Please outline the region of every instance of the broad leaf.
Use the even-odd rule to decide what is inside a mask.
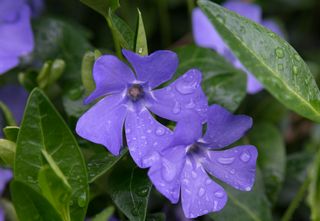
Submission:
[[[180,63],[175,78],[183,74],[188,70],[192,68],[199,69],[203,75],[203,81],[202,85],[210,104],[219,104],[232,111],[236,110],[246,95],[246,75],[239,70],[232,67],[226,60],[211,49],[202,48],[192,45],[182,47],[175,50],[178,55]]]
[[[104,16],[107,16],[109,8],[113,10],[117,9],[120,5],[119,0],[80,0],[80,1],[88,6],[99,13]]]
[[[63,221],[61,217],[51,205],[43,196],[23,182],[13,181],[10,187],[13,200],[16,211],[20,221]]]
[[[148,51],[147,40],[146,34],[142,17],[140,10],[138,8],[138,19],[136,27],[135,47],[135,52],[141,55],[148,55]]]
[[[216,29],[234,53],[246,68],[257,77],[267,90],[288,108],[295,111],[301,115],[315,121],[320,122],[320,93],[315,81],[307,65],[293,48],[284,40],[266,28],[252,21],[226,9],[214,3],[204,0],[198,2],[200,7],[207,16]]]
[[[132,221],[143,221],[146,219],[146,215],[148,200],[151,188],[151,184],[145,171],[138,168],[131,162],[126,159],[121,162],[121,165],[117,165],[117,168],[113,169],[109,176],[109,178],[107,181],[107,191],[118,208]],[[118,175],[121,174],[121,176]]]
[[[16,144],[10,140],[0,139],[0,165],[2,166],[9,167],[13,168],[15,155],[16,149]]]
[[[36,191],[40,191],[38,183],[38,177],[40,170],[45,163],[42,157],[42,151],[45,150],[51,156],[66,178],[72,189],[71,205],[70,210],[72,220],[83,220],[85,215],[88,202],[88,186],[87,173],[83,157],[72,133],[64,121],[50,102],[40,90],[35,89],[30,95],[18,137],[14,171],[16,179],[29,185]]]

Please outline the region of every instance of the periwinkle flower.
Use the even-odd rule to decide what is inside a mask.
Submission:
[[[18,65],[20,57],[26,55],[32,51],[34,47],[34,43],[33,34],[30,21],[31,17],[31,12],[29,6],[22,0],[1,0],[0,3],[0,74],[1,74],[13,68]]]
[[[235,67],[240,69],[244,71],[247,75],[247,92],[250,94],[254,94],[262,90],[264,88],[259,81],[242,65],[240,61],[236,58],[220,36],[204,13],[198,8],[194,9],[192,14],[193,32],[194,39],[196,44],[202,47],[210,48],[216,51],[223,56],[232,63]],[[223,4],[224,7],[239,14],[240,15],[252,20],[253,21],[262,25],[274,32],[283,37],[283,33],[277,24],[272,20],[263,20],[262,15],[261,8],[255,4],[242,1],[228,1]]]
[[[227,201],[227,195],[223,188],[209,177],[207,173],[221,180],[237,189],[244,191],[250,191],[254,183],[256,166],[257,152],[256,147],[249,145],[244,145],[226,149],[222,149],[228,146],[241,138],[252,125],[252,119],[244,115],[234,115],[218,105],[214,105],[208,108],[207,132],[202,137],[202,124],[198,117],[190,115],[189,118],[178,123],[175,129],[171,143],[161,151],[161,155],[159,160],[153,164],[148,173],[150,178],[158,191],[168,198],[173,203],[177,203],[181,194],[181,198],[183,210],[187,218],[194,218],[212,212],[221,210],[225,205]]]
[[[195,113],[203,121],[205,121],[207,108],[207,100],[200,86],[201,78],[201,73],[194,69],[190,70],[171,84],[163,88],[156,88],[163,83],[171,79],[177,68],[178,64],[178,59],[175,53],[167,50],[157,51],[147,56],[142,56],[127,50],[123,50],[123,54],[132,66],[133,70],[126,64],[113,55],[106,55],[102,56],[96,60],[93,70],[93,77],[97,87],[85,101],[86,104],[102,96],[105,96],[81,117],[77,123],[76,130],[80,136],[95,143],[102,144],[114,155],[118,155],[123,142],[122,132],[125,124],[125,133],[130,154],[139,167],[147,167],[151,166],[153,162],[157,160],[157,153],[162,147],[167,145],[172,135],[170,130],[155,120],[151,113],[170,120],[177,121],[187,118],[190,114]]]
[[[13,176],[11,170],[5,169],[0,168],[0,195],[2,194],[7,183],[11,180]],[[5,220],[4,213],[1,207],[0,208],[0,221],[4,221]]]

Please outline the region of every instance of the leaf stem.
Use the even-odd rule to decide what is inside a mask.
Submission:
[[[298,207],[300,203],[305,196],[305,192],[306,192],[309,186],[311,180],[309,176],[307,176],[305,180],[302,184],[296,195],[290,204],[282,218],[281,221],[287,221],[291,220],[292,217],[295,211]]]

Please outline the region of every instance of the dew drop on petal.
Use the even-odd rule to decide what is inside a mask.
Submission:
[[[176,169],[175,165],[171,162],[165,159],[163,159],[162,175],[165,180],[168,181],[168,182],[173,180],[176,175]]]
[[[175,114],[176,114],[180,113],[181,109],[181,107],[180,103],[176,102],[174,105],[172,112]]]
[[[217,210],[218,206],[218,201],[214,200],[213,204],[215,205],[213,206],[214,208],[212,209]]]
[[[243,152],[240,156],[241,161],[246,162],[248,162],[250,160],[251,156],[248,152]]]
[[[217,159],[219,163],[227,165],[233,163],[233,162],[235,158],[233,157],[221,157]]]
[[[156,135],[160,136],[164,135],[165,131],[162,127],[158,127],[155,132],[156,134]]]
[[[218,198],[222,198],[223,197],[225,193],[223,191],[219,190],[220,191],[216,191],[214,194],[214,196]]]
[[[199,197],[202,197],[205,193],[206,192],[204,188],[201,187],[201,189],[200,187],[198,193]]]
[[[251,191],[251,186],[250,188],[249,186],[244,189],[247,191]]]

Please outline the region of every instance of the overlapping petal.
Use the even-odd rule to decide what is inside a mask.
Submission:
[[[256,170],[257,151],[256,147],[249,145],[244,145],[242,146],[238,146],[227,150],[221,151],[206,151],[207,156],[205,158],[202,164],[207,172],[237,189],[244,191],[250,191],[254,183]]]
[[[182,204],[184,212],[187,218],[194,218],[211,212],[215,212],[221,210],[225,205],[227,201],[227,195],[223,188],[219,185],[210,179],[203,167],[198,162],[194,162],[188,157],[182,174],[181,194],[182,196]]]
[[[156,121],[148,110],[146,108],[140,112],[132,111],[128,111],[127,117],[125,123],[125,131],[129,150],[132,157],[138,166],[143,168],[150,167],[154,162],[159,160],[159,152],[171,142],[172,136],[172,132],[166,127]]]
[[[113,93],[119,93],[126,89],[127,85],[135,81],[135,77],[131,69],[124,63],[115,56],[111,55],[104,55],[99,57],[94,64],[93,71],[93,77],[96,85],[96,89],[91,93],[89,97],[86,98],[85,103],[89,103],[94,100],[101,96]]]
[[[207,130],[204,136],[200,141],[206,143],[208,147],[215,149],[222,148],[227,146],[233,143],[242,137],[252,125],[252,119],[245,115],[234,115],[225,109],[218,105],[213,105],[209,107],[208,116],[207,126]]]
[[[111,95],[104,98],[96,104],[84,114],[80,118],[77,123],[76,130],[77,134],[86,139],[96,143],[104,145],[113,155],[118,155],[122,144],[122,133],[124,121],[127,113],[127,107],[122,103],[123,99],[122,95]]]
[[[176,70],[178,66],[178,58],[175,52],[164,50],[160,50],[153,53],[147,56],[141,56],[131,51],[127,50],[123,50],[123,54],[130,63],[134,69],[138,80],[143,82],[147,82],[152,89],[167,81],[171,79]]]
[[[19,64],[19,58],[16,56],[1,56],[0,54],[0,74],[4,73],[13,68]]]
[[[153,183],[157,190],[170,200],[172,203],[176,203],[179,201],[181,182],[180,177],[181,179],[181,175],[185,162],[186,158],[185,151],[185,147],[182,145],[178,145],[180,146],[171,147],[162,152],[159,160],[153,164],[148,173],[150,179]]]
[[[198,114],[202,122],[206,121],[208,105],[207,99],[201,88],[201,72],[195,69],[191,69],[182,76],[168,86],[164,88],[158,89],[153,91],[153,96],[155,100],[148,108],[153,112],[159,116],[168,119],[175,121],[179,121],[185,119],[189,116],[193,114]]]

